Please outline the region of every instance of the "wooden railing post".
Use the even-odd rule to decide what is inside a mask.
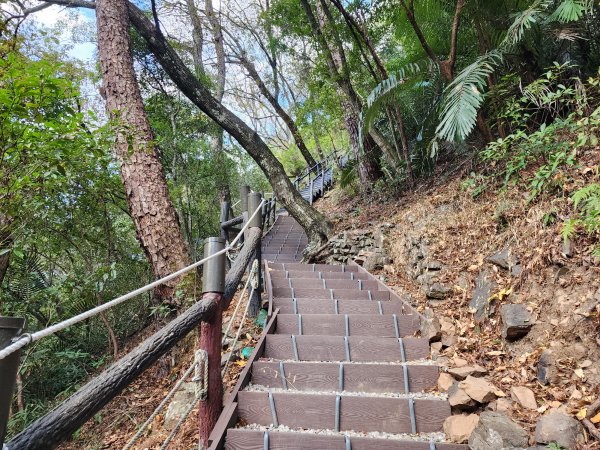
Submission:
[[[0,398],[0,448],[5,448],[3,447],[12,400],[13,393],[16,382],[17,373],[20,359],[20,351],[17,351],[0,361]],[[4,317],[0,316],[0,349],[10,345],[13,339],[21,334],[25,325],[25,319],[16,317]]]
[[[200,324],[199,337],[199,348],[207,353],[208,373],[208,380],[203,380],[208,386],[206,398],[199,401],[199,431],[200,441],[207,448],[210,434],[218,419],[222,409],[223,390],[221,372],[222,324],[222,301],[225,288],[225,265],[226,255],[222,254],[207,261],[203,268],[203,300],[211,300],[216,301],[217,305],[212,314]],[[204,257],[211,256],[225,248],[225,240],[220,237],[210,237],[205,240]]]
[[[256,249],[254,259],[258,260],[259,268],[257,273],[258,285],[253,294],[250,300],[250,304],[248,314],[251,317],[256,317],[260,311],[261,302],[262,280],[260,267],[262,258],[261,251],[262,242],[259,242]],[[261,194],[253,192],[248,195],[248,213],[250,217],[259,206],[262,200]],[[262,220],[262,215],[259,211],[252,219],[249,224],[249,228],[262,228],[263,223]]]

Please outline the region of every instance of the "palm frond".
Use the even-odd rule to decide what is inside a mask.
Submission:
[[[580,20],[589,8],[589,0],[563,0],[549,17],[550,21],[556,21],[562,23],[574,22]]]
[[[465,139],[475,126],[478,108],[483,103],[483,88],[486,82],[486,77],[495,71],[495,67],[503,60],[500,51],[492,51],[480,57],[460,72],[445,90],[445,98],[442,106],[441,119],[436,129],[436,133],[440,138],[450,141],[461,141]]]
[[[393,98],[394,92],[404,87],[407,81],[425,72],[425,68],[429,68],[431,64],[410,63],[391,74],[387,79],[379,83],[370,93],[366,101],[366,105],[361,112],[361,128],[363,133],[367,132],[370,128],[374,119],[380,110],[381,105],[385,104]]]
[[[536,0],[531,6],[517,15],[509,28],[505,37],[499,47],[503,51],[507,51],[521,41],[526,31],[539,21],[541,14],[552,4],[551,0]]]

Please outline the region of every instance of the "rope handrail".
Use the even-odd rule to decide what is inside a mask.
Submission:
[[[257,286],[256,274],[259,266],[257,262],[259,260],[254,260],[236,306],[226,330],[222,335],[222,343],[225,343],[228,338],[229,330],[235,319],[240,306],[242,303],[249,285],[252,287],[236,336],[232,343],[232,349],[222,372],[225,375],[229,365],[233,351],[238,341],[247,316],[251,297]],[[143,434],[156,417],[167,405],[194,370],[198,368],[200,363],[197,354],[194,363],[192,363],[146,420],[123,448],[123,450],[130,450]],[[177,424],[163,443],[160,448],[165,449],[177,433],[199,400],[206,396],[207,382],[207,360],[203,360],[205,371],[202,376],[204,389],[203,395],[196,395],[194,399],[179,419]],[[192,381],[199,382],[201,377],[197,376]]]
[[[229,251],[241,238],[251,222],[258,212],[262,210],[262,205],[266,202],[263,198],[256,210],[249,218],[235,238],[223,249],[209,256],[191,264],[173,273],[105,303],[75,316],[39,331],[31,334],[27,333],[22,334],[17,340],[0,351],[0,360],[28,345],[65,329],[77,323],[81,322],[122,303],[138,295],[146,292],[164,283],[180,276],[216,257]]]

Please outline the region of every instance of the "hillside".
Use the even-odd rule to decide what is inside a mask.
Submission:
[[[434,318],[435,331],[431,331],[435,360],[448,369],[480,365],[484,377],[498,389],[484,403],[460,402],[454,409],[455,413],[480,413],[487,410],[502,411],[527,431],[533,445],[536,422],[556,410],[582,419],[592,403],[597,404],[600,390],[600,261],[592,255],[597,242],[583,236],[565,241],[561,236],[562,228],[573,207],[567,191],[590,179],[590,167],[597,155],[597,148],[586,153],[580,166],[569,173],[574,182],[558,195],[547,195],[535,202],[528,201],[528,192],[521,184],[501,191],[491,189],[474,199],[467,161],[442,168],[435,174],[438,181],[420,185],[410,194],[395,200],[376,197],[366,203],[347,196],[341,188],[332,192],[317,207],[328,214],[338,234],[322,258],[335,259],[340,252],[350,259],[368,265],[399,294],[404,295],[423,313]],[[516,336],[510,340],[502,336],[505,323],[503,312],[510,305],[517,305],[517,320],[526,320],[510,330]],[[587,429],[580,448],[599,448]],[[448,378],[440,380],[440,390],[448,389]],[[530,395],[521,387],[533,391],[534,405]]]

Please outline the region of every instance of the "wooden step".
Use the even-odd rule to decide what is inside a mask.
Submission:
[[[273,280],[278,279],[285,279],[289,278],[294,279],[322,279],[331,280],[335,279],[348,280],[373,280],[367,273],[349,272],[322,272],[287,270],[287,271],[268,269]]]
[[[402,337],[412,336],[420,330],[420,318],[416,315],[391,315],[369,314],[280,314],[277,318],[276,334],[283,334],[341,336],[353,336]]]
[[[337,265],[315,264],[291,263],[289,264],[274,264],[270,267],[276,270],[288,270],[322,272],[358,272],[358,266],[348,265]]]
[[[275,288],[291,288],[300,289],[308,286],[312,288],[333,289],[337,289],[370,290],[374,291],[379,290],[379,283],[374,280],[362,280],[340,279],[309,279],[288,277],[290,278],[272,278],[272,286]]]
[[[376,301],[352,300],[340,299],[336,300],[308,299],[301,298],[297,300],[281,298],[273,298],[273,308],[280,308],[280,314],[336,314],[336,307],[338,314],[394,314],[401,315],[411,311],[402,303],[394,301]]]
[[[273,297],[288,298],[312,298],[316,299],[320,298],[325,299],[360,299],[376,301],[379,300],[390,300],[390,295],[388,291],[373,290],[343,289],[331,289],[299,288],[288,288],[290,287],[279,288],[273,287]]]
[[[339,361],[374,362],[404,362],[402,358],[402,347],[404,351],[404,356],[406,361],[418,360],[428,358],[430,353],[429,344],[426,339],[418,338],[388,338],[353,336],[346,337],[342,336],[319,336],[270,334],[266,336],[264,358],[281,360],[316,361]],[[295,340],[297,353],[293,346]]]
[[[398,450],[468,450],[468,445],[448,443],[431,443],[426,441],[362,437],[347,437],[342,433],[334,435],[327,434],[316,434],[308,432],[291,432],[269,431],[266,440],[264,431],[238,428],[228,429],[225,446],[225,450],[263,450],[267,448],[271,450],[344,450]],[[349,446],[346,445],[349,439]]]
[[[285,362],[255,361],[252,366],[252,384],[264,386],[270,388],[280,388],[301,391],[336,391],[378,393],[405,393],[408,386],[409,392],[419,392],[431,389],[436,386],[439,375],[439,368],[434,365],[416,365],[353,363],[312,362]],[[408,382],[405,386],[404,377],[407,373]]]
[[[341,431],[399,433],[425,433],[441,431],[444,420],[451,414],[450,405],[446,400],[417,398],[413,400],[414,416],[411,417],[410,399],[404,398],[376,396],[360,396],[285,392],[279,391],[270,393],[262,391],[240,391],[238,395],[238,416],[244,423],[272,426],[276,420],[278,424],[292,428],[323,429]],[[339,408],[335,405],[339,401]]]

